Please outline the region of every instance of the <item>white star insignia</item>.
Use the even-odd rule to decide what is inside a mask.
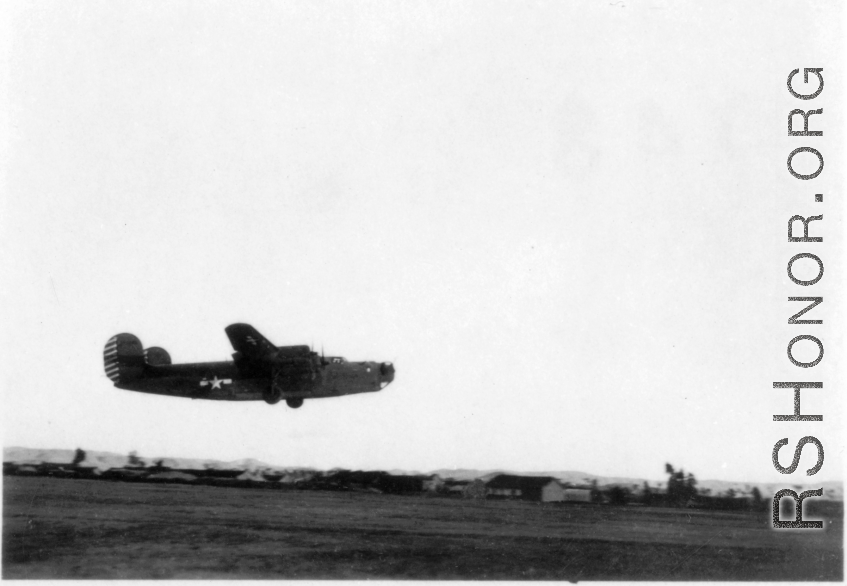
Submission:
[[[200,387],[210,385],[212,389],[221,389],[221,384],[231,384],[233,379],[219,379],[216,375],[212,380],[208,380],[205,378],[199,383]]]

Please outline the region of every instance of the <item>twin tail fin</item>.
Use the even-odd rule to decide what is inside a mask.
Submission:
[[[110,338],[104,349],[104,366],[106,374],[114,384],[128,381],[142,376],[147,366],[170,365],[171,361],[169,354],[164,349],[157,347],[144,349],[140,340],[132,334],[122,333]]]

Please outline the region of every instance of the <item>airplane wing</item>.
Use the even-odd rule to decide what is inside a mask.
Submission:
[[[278,349],[255,329],[250,324],[232,324],[224,329],[234,349],[250,362],[253,363],[259,362],[273,357],[278,353]]]

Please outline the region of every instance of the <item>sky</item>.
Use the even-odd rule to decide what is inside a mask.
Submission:
[[[843,471],[843,304],[844,73],[841,11],[837,2],[712,3],[622,2],[175,2],[42,1],[7,4],[2,232],[4,282],[3,445],[233,460],[250,456],[276,465],[411,470],[450,468],[583,471],[594,474],[662,479],[666,461],[703,479],[801,483],[816,454],[807,445],[796,473],[785,477],[770,464],[773,444],[788,436],[780,461],[787,466],[798,438],[814,434],[825,446],[825,465],[812,481],[840,479]],[[305,402],[303,408],[160,397],[115,389],[103,371],[102,348],[114,333],[133,332],[148,346],[163,346],[176,362],[224,360],[233,352],[222,329],[233,322],[249,322],[276,345],[309,344],[352,360],[393,361],[396,381],[382,392]],[[826,159],[825,170],[813,181],[799,181],[786,172],[786,155],[798,146],[815,146]],[[786,359],[787,341],[800,333],[818,336],[827,348],[819,366],[800,370]],[[799,287],[787,279],[786,262],[799,251],[820,254],[826,274],[814,287]],[[773,381],[824,381],[824,388],[802,391],[803,413],[822,413],[823,422],[773,422],[772,415],[792,413],[792,390],[774,390]],[[826,89],[813,101],[796,100],[785,88],[789,71],[822,66]],[[787,137],[786,116],[793,108],[824,108],[810,123],[823,137]],[[818,213],[825,219],[809,226],[824,243],[787,243],[787,218]],[[824,296],[807,318],[825,320],[822,325],[787,325],[800,306],[787,296]],[[797,343],[794,357],[809,362],[817,352],[811,341]],[[815,170],[815,157],[803,153],[794,160],[800,173]],[[794,274],[810,280],[815,265],[803,260]],[[813,92],[800,72],[793,87]]]

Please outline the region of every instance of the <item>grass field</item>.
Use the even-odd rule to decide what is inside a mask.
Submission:
[[[766,514],[596,505],[562,505],[346,493],[143,484],[48,478],[4,477],[3,578],[220,578],[545,579],[566,580],[605,579],[840,580],[842,576],[843,513],[841,503],[827,503],[825,531],[772,531]]]

